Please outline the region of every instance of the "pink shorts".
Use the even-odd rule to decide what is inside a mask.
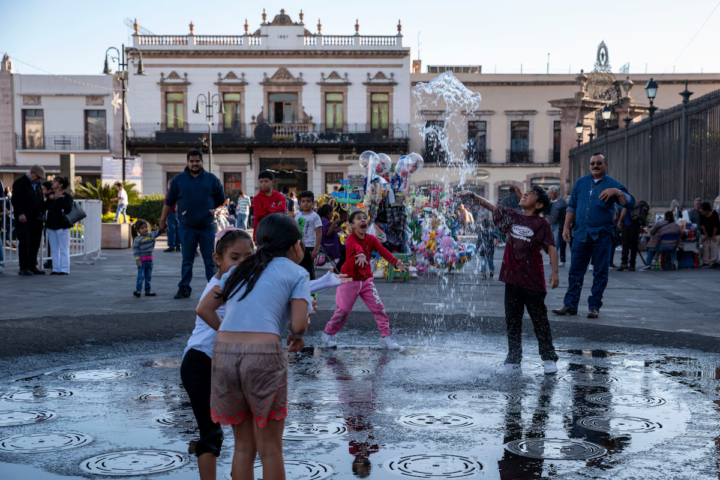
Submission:
[[[216,342],[213,350],[212,365],[211,416],[213,421],[222,425],[237,425],[247,418],[254,417],[259,428],[266,428],[268,420],[283,420],[287,415],[287,359],[281,343],[268,343],[252,344]]]

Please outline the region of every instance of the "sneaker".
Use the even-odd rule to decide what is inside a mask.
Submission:
[[[168,248],[164,250],[162,251],[164,252],[174,252],[175,250],[175,248]]]
[[[141,292],[137,291],[134,291],[133,294],[135,297],[140,298],[141,296]]]
[[[555,361],[554,361],[549,360],[544,362],[544,372],[546,375],[553,374],[557,373],[558,369]]]
[[[593,271],[594,269],[593,265],[589,265],[589,271]]]
[[[174,297],[176,299],[178,299],[189,298],[190,294],[189,290],[184,287],[180,287],[179,286],[178,291]]]
[[[565,262],[560,262],[559,261],[558,266],[561,267],[565,266]]]
[[[492,279],[494,277],[494,273],[492,270],[489,275]]]
[[[652,265],[647,265],[649,266],[646,266],[642,268],[641,267],[641,271],[651,270],[653,268]]]
[[[148,297],[154,297],[158,295],[154,292],[147,291],[149,292],[145,292],[145,296]]]
[[[615,270],[615,266],[614,268],[611,264],[608,268],[610,270]]]
[[[384,348],[391,350],[400,350],[403,348],[390,336],[386,336],[388,337],[382,337],[379,342],[381,347]]]
[[[335,337],[335,335],[330,335],[326,333],[322,333],[322,342],[325,347],[337,347],[337,343]]]
[[[619,268],[618,267],[618,271],[623,271],[628,269],[629,268],[627,264],[621,264]]]
[[[635,272],[636,270],[634,266],[630,266],[628,269],[629,272]]]
[[[482,280],[486,280],[488,278],[485,272],[481,272],[481,278]]]
[[[521,373],[521,364],[504,364],[503,366],[498,369],[496,373],[500,375],[508,375]]]

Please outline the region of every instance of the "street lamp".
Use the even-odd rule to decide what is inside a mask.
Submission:
[[[581,122],[578,122],[575,127],[575,130],[578,135],[577,141],[579,147],[582,143],[582,135],[584,128]]]
[[[649,112],[649,116],[652,118],[654,114],[657,109],[653,104],[657,93],[658,88],[658,84],[651,78],[647,83],[645,87],[646,93],[650,103]]]
[[[111,75],[112,71],[110,67],[110,61],[118,61],[118,69],[117,76],[121,83],[122,103],[122,123],[121,127],[122,137],[122,181],[125,182],[126,178],[126,168],[127,146],[126,111],[126,100],[127,84],[129,77],[128,72],[129,60],[126,56],[126,52],[137,52],[139,59],[136,75],[147,76],[144,67],[141,53],[137,48],[133,47],[125,48],[123,43],[120,51],[115,47],[109,47],[106,52],[103,71],[102,73],[106,75]],[[110,53],[114,49],[116,56],[111,56]]]
[[[602,118],[606,121],[610,120],[612,116],[612,109],[608,106],[606,105],[601,111]]]
[[[195,110],[193,110],[193,113],[198,114],[202,114],[201,104],[206,105],[206,117],[208,124],[208,134],[209,138],[208,149],[209,154],[208,157],[208,171],[212,174],[212,126],[214,115],[214,106],[218,106],[218,112],[221,116],[225,114],[224,104],[219,94],[212,95],[209,91],[207,95],[200,93],[197,98]]]

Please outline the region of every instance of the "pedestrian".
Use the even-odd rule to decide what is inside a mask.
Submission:
[[[51,275],[69,275],[70,271],[70,240],[72,225],[68,220],[67,215],[71,212],[73,204],[73,198],[71,194],[66,191],[69,186],[69,181],[64,177],[56,175],[51,185],[52,190],[47,199],[46,204],[47,215],[46,224],[48,241],[52,255],[52,270]]]
[[[157,294],[151,291],[151,283],[154,257],[153,256],[156,240],[162,229],[157,229],[149,233],[149,224],[146,220],[138,219],[134,225],[135,230],[137,234],[133,242],[133,251],[136,264],[138,268],[138,272],[135,291],[133,293],[134,296],[140,298],[143,285],[144,282],[146,297],[153,297]]]
[[[220,454],[223,440],[223,434],[221,425],[212,421],[210,401],[211,397],[212,353],[218,333],[197,315],[194,329],[185,349],[180,370],[182,383],[190,399],[192,408],[200,433],[200,438],[195,447],[195,454],[198,459],[198,467],[201,480],[215,479],[217,459]],[[213,257],[218,271],[210,280],[202,293],[200,301],[220,283],[222,276],[228,272],[231,267],[238,265],[254,253],[254,245],[248,232],[230,227],[216,234],[215,251]],[[216,312],[222,321],[225,315],[225,305],[221,305]]]
[[[489,219],[483,219],[481,225],[481,229],[478,235],[476,250],[481,262],[481,273],[482,279],[486,279],[486,272],[489,267],[489,275],[492,279],[494,275],[494,249],[498,242],[499,238],[494,225],[492,225]]]
[[[551,228],[549,222],[538,215],[550,204],[550,197],[541,186],[534,186],[522,195],[519,205],[523,210],[522,214],[509,207],[496,206],[487,200],[468,191],[457,193],[461,196],[470,196],[493,213],[495,222],[507,235],[507,241],[500,273],[499,280],[505,283],[505,307],[508,341],[508,355],[500,372],[504,374],[515,373],[521,371],[522,349],[522,319],[526,308],[532,321],[538,342],[540,356],[544,362],[544,374],[553,374],[557,372],[557,356],[552,341],[552,335],[545,304],[546,290],[543,263],[541,250],[545,250],[550,259],[552,271],[548,281],[553,289],[559,285],[558,270],[558,257]]]
[[[358,297],[360,297],[370,310],[378,326],[381,336],[380,343],[381,347],[396,350],[402,347],[392,338],[388,317],[373,281],[373,274],[370,261],[373,252],[377,252],[399,271],[403,271],[405,267],[402,261],[395,258],[388,250],[383,247],[375,236],[367,234],[368,224],[367,214],[361,211],[355,211],[350,216],[349,221],[352,232],[346,239],[346,260],[340,272],[352,278],[353,281],[338,288],[336,295],[337,310],[326,326],[322,339],[325,346],[330,347],[337,346],[335,336],[345,324]]]
[[[717,237],[720,232],[720,218],[717,211],[713,211],[712,207],[709,202],[702,202],[700,209],[701,216],[700,221],[700,227],[703,235],[702,242],[702,267],[708,268],[718,264],[718,239]]]
[[[247,230],[247,224],[250,212],[251,203],[251,199],[247,197],[244,193],[242,189],[238,190],[239,195],[236,206],[236,227],[243,230]]]
[[[461,203],[458,212],[457,217],[460,225],[459,226],[462,231],[462,234],[465,235],[472,229],[473,222],[474,220],[472,214],[466,209],[465,205]]]
[[[290,191],[289,195],[289,199],[291,200],[293,207],[293,211],[296,215],[300,210],[299,203],[299,198],[296,194],[295,191]]]
[[[344,250],[345,246],[340,243],[338,232],[343,222],[339,215],[337,219],[332,220],[333,214],[333,208],[328,203],[319,208],[317,212],[321,219],[322,225],[321,247],[326,255],[336,264],[336,271],[340,272],[345,260]]]
[[[290,190],[288,185],[283,185],[281,192],[286,201],[286,211],[288,215],[294,218],[296,212],[295,208],[295,204],[290,197]]]
[[[627,206],[623,207],[616,227],[621,230],[622,245],[621,264],[617,271],[622,271],[627,270],[631,272],[635,272],[636,261],[639,243],[639,238],[647,219],[647,214],[649,210],[647,203],[643,201],[639,201],[630,213]]]
[[[572,190],[570,201],[567,208],[563,237],[566,242],[571,243],[572,258],[568,278],[569,283],[562,308],[552,310],[557,315],[577,315],[578,308],[584,277],[592,259],[594,265],[592,293],[588,300],[588,318],[598,318],[602,302],[602,297],[608,281],[608,273],[614,226],[613,220],[614,204],[618,203],[631,210],[635,205],[632,197],[621,183],[606,174],[608,164],[602,153],[595,153],[590,160],[590,175],[584,176],[577,180]],[[569,228],[575,223],[574,234]]]
[[[321,244],[319,240],[322,235],[322,222],[320,216],[313,211],[314,195],[312,191],[304,191],[299,196],[300,211],[295,214],[295,220],[301,233],[301,237],[305,248],[305,255],[300,265],[308,271],[311,280],[315,280],[314,262],[318,255],[319,249]]]
[[[667,251],[676,252],[681,239],[682,231],[681,227],[675,221],[674,213],[672,210],[666,212],[663,219],[656,222],[650,232],[651,236],[647,244],[647,265],[641,270],[649,270],[653,268],[653,263],[654,257],[657,252],[662,252]]]
[[[43,217],[44,226],[43,231],[43,236],[48,239],[47,232],[47,205],[49,197],[53,192],[53,182],[49,181],[45,181],[40,184],[44,200],[43,206],[44,210]],[[42,265],[42,269],[52,269],[52,258],[48,258]],[[51,257],[52,253],[51,247],[48,240],[47,244],[47,257]],[[41,252],[41,256],[40,260],[42,261],[43,256]]]
[[[699,228],[700,221],[701,219],[701,215],[700,208],[703,202],[702,198],[694,198],[694,207],[688,213],[688,217],[691,223],[697,228]]]
[[[181,244],[179,238],[179,228],[177,211],[178,209],[177,203],[171,207],[167,217],[167,238],[168,248],[163,252],[181,252]],[[164,201],[164,205],[166,205],[168,196],[170,189],[170,182],[167,183],[167,192]]]
[[[167,229],[167,218],[173,206],[177,204],[179,217],[179,237],[182,248],[182,273],[175,299],[189,298],[192,290],[190,286],[193,274],[193,266],[198,246],[203,260],[207,282],[214,274],[215,265],[212,256],[215,236],[214,227],[214,210],[225,202],[225,197],[220,180],[213,174],[204,170],[202,153],[194,148],[187,153],[187,166],[183,172],[172,179],[160,221],[160,230]]]
[[[38,269],[37,255],[42,241],[43,225],[44,199],[40,182],[45,179],[45,169],[39,165],[33,165],[29,172],[19,178],[13,183],[11,199],[15,224],[14,227],[18,242],[19,275],[31,276],[46,274],[43,270]]]
[[[214,287],[199,303],[196,314],[219,333],[212,354],[211,421],[233,427],[235,447],[232,463],[232,477],[237,478],[253,478],[253,468],[258,453],[262,462],[262,477],[268,479],[284,478],[282,436],[287,414],[287,355],[281,343],[281,337],[289,323],[288,352],[299,352],[305,345],[304,338],[308,324],[308,311],[312,303],[308,273],[297,264],[302,260],[305,251],[295,221],[284,214],[265,217],[257,227],[258,250],[229,274],[226,281]],[[221,320],[216,311],[224,302],[226,306],[225,317]]]
[[[275,213],[285,213],[287,206],[287,200],[280,192],[273,190],[274,178],[273,172],[268,171],[263,171],[258,175],[260,191],[253,199],[253,229],[256,230],[260,222],[269,215]],[[255,232],[253,232],[254,240],[256,237]]]
[[[115,187],[118,193],[116,197],[110,200],[118,202],[116,210],[115,223],[118,223],[119,217],[121,214],[123,217],[123,223],[127,223],[127,217],[126,210],[129,202],[127,192],[125,191],[121,182],[116,182]]]
[[[550,199],[550,204],[546,211],[546,218],[550,223],[554,237],[555,243],[559,256],[559,267],[564,266],[566,261],[566,243],[562,237],[562,232],[565,222],[565,218],[567,207],[567,203],[564,198],[559,195],[559,188],[556,186],[550,186],[548,192]]]

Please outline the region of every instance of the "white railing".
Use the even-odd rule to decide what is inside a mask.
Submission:
[[[298,133],[312,133],[314,124],[310,123],[276,123],[274,124],[269,124],[273,129],[273,136],[292,136]]]
[[[360,46],[393,46],[397,45],[399,37],[395,36],[360,36]]]
[[[349,46],[354,45],[355,37],[353,36],[322,36],[322,46]]]
[[[94,259],[99,258],[101,251],[102,225],[102,202],[98,200],[74,200],[87,214],[86,218],[78,222],[71,228],[70,241],[70,257],[84,257],[78,263],[94,263]],[[14,222],[11,203],[7,198],[0,198],[0,213],[3,217],[0,221],[0,239],[2,243],[2,251],[4,259],[0,259],[0,266],[18,262],[17,241],[14,236]],[[48,246],[47,236],[44,231],[39,256],[39,263],[52,259]]]
[[[195,45],[243,45],[243,36],[213,35],[200,35],[195,37]]]

